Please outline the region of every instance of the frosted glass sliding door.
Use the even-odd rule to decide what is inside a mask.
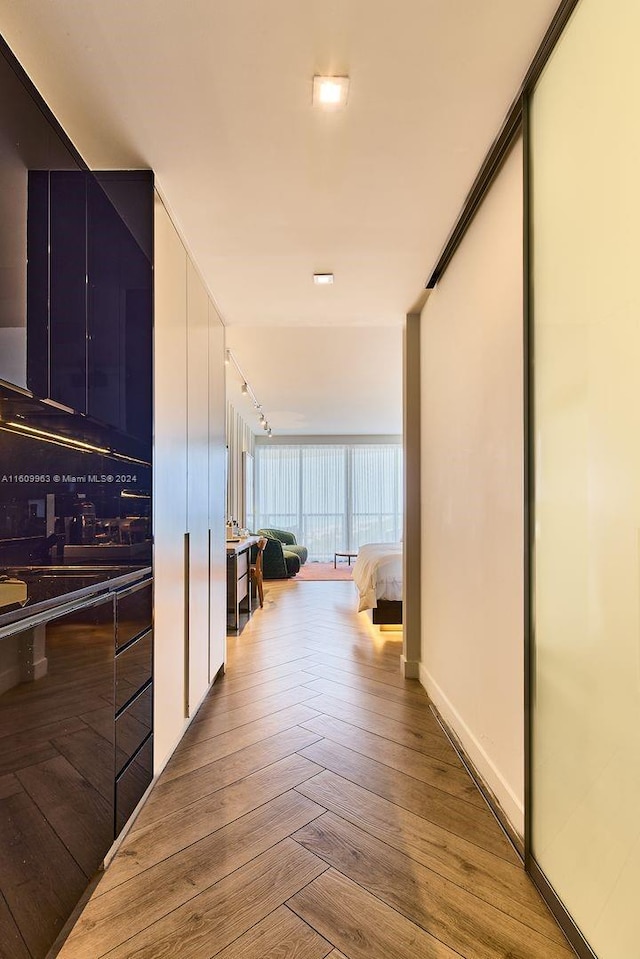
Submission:
[[[533,616],[531,852],[600,959],[629,959],[640,954],[640,536],[640,125],[638,121],[640,6],[636,0],[581,0],[541,77],[531,98],[529,127],[532,312],[534,346],[533,383],[535,506]]]

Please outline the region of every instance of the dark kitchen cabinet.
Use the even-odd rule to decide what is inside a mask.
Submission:
[[[28,175],[27,215],[24,222],[28,223],[27,238],[27,299],[25,336],[26,342],[26,383],[36,396],[49,397],[49,220],[48,216],[49,198],[49,174],[45,171],[31,171]]]
[[[147,581],[116,593],[116,638],[115,685],[116,761],[115,811],[115,833],[119,834],[152,781],[153,775],[153,641],[152,618],[152,581]]]
[[[153,589],[151,580],[123,590],[118,593],[117,612],[116,647],[119,652],[133,640],[151,628],[153,603]]]
[[[114,186],[121,186],[125,176],[129,192],[123,197],[118,191],[115,201],[121,206],[131,204],[132,188],[149,188],[152,182],[149,175],[119,174],[101,174],[88,181],[87,225],[87,264],[88,286],[87,319],[87,411],[92,417],[115,426],[121,431],[143,439],[149,437],[151,418],[152,337],[152,283],[150,242],[143,235],[144,206],[135,212],[134,225],[146,249],[141,246],[124,217],[126,211],[118,209],[106,191]],[[151,196],[145,217],[152,218]]]
[[[75,410],[85,412],[87,408],[86,355],[87,348],[86,303],[87,299],[86,226],[87,192],[87,174],[80,172],[52,172],[50,176],[49,199],[49,398]]]
[[[34,959],[45,956],[114,840],[115,735],[113,718],[114,600],[111,594],[64,615],[0,639],[0,740],[3,744],[0,757],[0,889],[18,933]]]
[[[25,389],[27,384],[27,261],[32,272],[41,272],[46,281],[40,285],[41,295],[47,297],[48,250],[46,242],[39,247],[42,257],[39,265],[34,262],[34,250],[28,249],[27,226],[29,212],[43,207],[43,215],[35,217],[47,229],[48,171],[80,171],[83,166],[82,160],[26,79],[18,64],[0,37],[0,379]],[[31,190],[30,173],[43,174],[38,186],[46,188],[46,193]],[[32,337],[32,344],[46,342],[46,336]],[[36,394],[43,397],[47,393],[39,387]],[[46,308],[40,315],[46,317]]]
[[[153,174],[149,171],[117,171],[102,173],[59,171],[32,171],[29,175],[27,233],[29,256],[27,271],[27,378],[29,388],[37,395],[55,401],[148,443],[151,434],[152,372],[152,294]]]
[[[119,834],[126,824],[152,780],[153,776],[153,736],[151,735],[133,756],[116,780],[116,833]]]
[[[88,599],[71,611],[61,614],[53,610],[44,618],[33,617],[31,626],[0,629],[0,908],[0,956],[4,944],[17,958],[24,943],[29,959],[44,959],[112,845],[142,798],[153,777],[153,635],[151,627],[151,580],[147,580]],[[120,612],[122,645],[118,647],[115,634]]]

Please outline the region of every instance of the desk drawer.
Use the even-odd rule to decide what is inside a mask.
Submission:
[[[249,563],[248,561],[249,551],[245,551],[237,555],[237,576],[238,580],[245,574],[248,572]]]
[[[248,573],[243,576],[238,578],[237,585],[237,602],[239,602],[245,598],[248,595],[249,579]]]

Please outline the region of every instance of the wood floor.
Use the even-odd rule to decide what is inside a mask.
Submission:
[[[230,638],[227,675],[212,690],[59,954],[62,959],[210,959],[432,959],[570,959],[573,954],[429,710],[427,697],[416,681],[404,681],[399,673],[400,637],[371,627],[365,614],[356,615],[352,583],[268,583],[264,610],[257,611],[238,638]]]

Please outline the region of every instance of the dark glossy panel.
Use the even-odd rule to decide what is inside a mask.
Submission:
[[[153,223],[149,215],[147,223],[140,224],[140,212],[135,206],[130,216],[126,205],[145,200],[150,207],[152,196],[152,181],[150,177],[135,178],[135,174],[113,173],[105,181],[106,173],[90,182],[88,197],[88,265],[89,287],[88,314],[89,346],[89,414],[116,426],[124,432],[143,438],[150,435],[151,426],[152,286],[151,262],[139,245],[129,227],[127,219],[141,232],[144,225],[148,232]],[[121,205],[116,209],[106,191],[108,187]]]
[[[34,958],[44,956],[76,904],[89,876],[95,872],[113,841],[114,720],[103,722],[102,715],[113,715],[113,597],[101,603],[51,620],[45,625],[0,641],[0,751],[3,782],[11,787],[0,801],[0,890]]]
[[[109,200],[118,222],[119,280],[120,404],[120,428],[130,435],[145,439],[151,436],[152,399],[153,231],[153,173],[149,171],[109,171],[93,173],[94,182]],[[92,339],[97,334],[90,310],[89,322]],[[90,268],[90,285],[93,286],[94,274]],[[91,228],[89,234],[90,244],[95,237]]]
[[[17,565],[71,564],[76,565],[148,565],[151,558],[151,468],[101,453],[65,448],[63,429],[75,430],[77,417],[48,408],[48,417],[21,411],[5,402],[0,389],[0,508],[0,569]],[[61,437],[61,443],[53,443],[14,431],[7,426],[11,422],[22,423]],[[82,503],[93,503],[95,521],[92,538],[77,529]],[[93,444],[108,443],[111,438],[108,434],[93,437],[82,432],[79,436]]]
[[[50,246],[49,269],[49,303],[50,395],[54,400],[80,412],[86,412],[87,406],[86,278],[87,270],[86,245],[86,197],[87,175],[81,172],[54,172],[50,174],[49,242]]]
[[[125,399],[121,390],[123,357],[125,296],[121,286],[125,257],[123,248],[127,230],[107,197],[97,183],[93,181],[89,184],[87,217],[88,233],[87,240],[89,285],[88,316],[89,341],[88,346],[88,412],[92,416],[121,428],[124,424]]]
[[[78,163],[16,73],[0,45],[0,377],[22,386],[26,385],[27,259],[27,221],[29,181],[28,171],[79,170]]]
[[[116,656],[116,683],[115,702],[116,710],[120,710],[151,677],[153,668],[153,634],[150,630]]]
[[[49,229],[49,173],[45,171],[29,171],[28,176],[27,252],[27,384],[36,395],[43,396],[49,395]]]
[[[93,171],[92,175],[106,195],[149,263],[153,263],[153,241],[154,175],[152,170],[135,170],[117,171]]]
[[[116,807],[115,828],[116,836],[121,832],[153,778],[153,736],[152,735],[141,748],[131,763],[118,778],[116,782]]]
[[[152,399],[153,365],[152,330],[153,300],[151,272],[149,267],[149,283],[148,287],[132,288],[127,291],[126,306],[124,387],[126,399],[125,419],[123,428],[127,434],[145,440],[150,440],[152,429]]]
[[[116,750],[116,769],[120,771],[137,750],[152,731],[153,719],[153,685],[148,685],[123,711],[117,718],[115,724]]]
[[[117,599],[116,620],[116,648],[120,649],[135,637],[150,629],[152,625],[152,583],[148,582],[140,586],[137,586],[118,595]]]

